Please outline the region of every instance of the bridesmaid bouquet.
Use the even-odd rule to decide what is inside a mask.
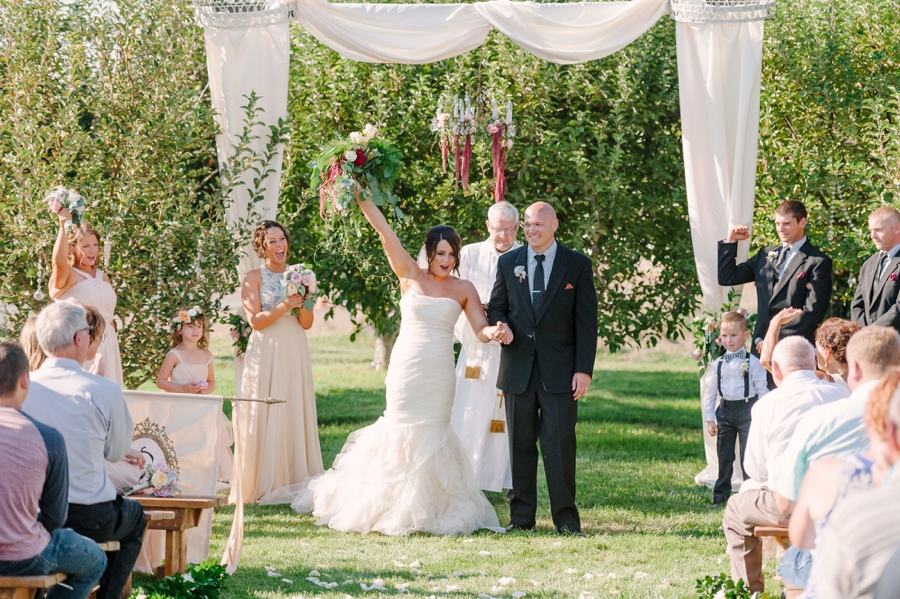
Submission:
[[[48,205],[51,211],[58,215],[64,208],[70,212],[72,224],[77,227],[81,225],[86,205],[83,197],[73,189],[68,189],[62,186],[59,186],[44,198]]]
[[[282,279],[282,284],[284,291],[284,298],[299,294],[307,297],[303,305],[306,310],[312,310],[315,304],[316,298],[319,294],[316,276],[314,272],[302,263],[286,267]],[[291,313],[296,315],[297,307]]]
[[[379,131],[373,125],[367,124],[363,131],[351,133],[348,138],[331,142],[319,156],[309,165],[313,172],[310,181],[311,190],[318,192],[320,200],[320,214],[324,220],[329,212],[344,215],[349,213],[355,198],[356,188],[364,200],[370,200],[380,207],[388,206],[390,212],[402,219],[403,215],[398,206],[398,197],[392,193],[393,186],[399,178],[402,167],[402,154],[396,146],[386,141],[374,139]]]
[[[176,470],[171,470],[165,462],[148,462],[138,481],[134,486],[125,488],[122,495],[127,496],[143,490],[144,494],[148,494],[160,497],[171,497],[181,494],[180,483],[178,482],[179,474]]]
[[[227,318],[222,320],[221,323],[231,325],[230,335],[233,340],[233,346],[235,349],[235,355],[240,355],[246,353],[247,347],[252,330],[247,321],[244,317],[238,314],[230,313]]]

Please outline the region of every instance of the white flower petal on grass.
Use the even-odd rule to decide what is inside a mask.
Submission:
[[[485,593],[482,593],[478,595],[478,598],[481,599],[496,599],[493,596]]]
[[[645,572],[639,571],[634,574],[634,578],[637,580],[642,579],[648,576],[649,575]]]
[[[395,588],[400,589],[405,589],[411,584],[410,582],[406,582],[406,583],[397,584],[396,583]]]
[[[535,586],[540,586],[541,583],[533,579],[529,581]]]
[[[409,564],[409,567],[413,568],[417,568],[421,566],[419,560],[415,560]]]
[[[488,575],[487,574],[487,573],[483,571],[479,571],[479,575],[483,577]]]
[[[417,569],[413,569],[412,571],[411,569],[411,574],[418,576],[422,575],[423,573],[422,571]]]
[[[280,577],[283,576],[279,573],[273,570],[269,570],[268,569],[267,574],[269,577]]]
[[[449,576],[454,577],[459,577],[464,575],[464,572],[459,571],[455,571]]]
[[[352,579],[348,579],[341,584],[344,585],[352,584],[355,581]]]
[[[384,586],[384,580],[379,578],[377,578],[372,582],[376,585],[380,586]]]
[[[615,579],[617,578],[616,574],[611,572],[606,576],[610,579]]]
[[[589,573],[585,573],[582,577],[582,579],[586,580],[590,580],[594,577],[592,573],[588,572]]]
[[[455,592],[459,590],[459,585],[450,585],[445,588],[446,592]]]
[[[440,589],[440,587],[431,587],[431,589],[429,589],[433,592],[441,590]]]
[[[512,577],[501,577],[498,581],[500,585],[504,586],[512,584],[516,582],[516,579]]]
[[[610,591],[610,593],[616,595],[620,594],[620,590],[617,588],[611,588]]]
[[[500,593],[505,591],[506,589],[502,586],[492,586],[490,590],[494,593]]]
[[[314,569],[309,572],[309,576],[313,576],[317,577],[321,575],[319,571]]]
[[[515,599],[521,599],[521,598],[526,596],[526,592],[522,591],[516,591],[518,592],[513,592],[511,596]]]
[[[289,584],[293,584],[293,581],[290,579],[286,578],[282,578],[281,581],[286,583]]]
[[[483,550],[479,552],[479,555],[486,556],[490,556],[491,554],[491,552]]]
[[[263,568],[267,571],[275,571],[277,568],[273,566],[266,566]]]
[[[329,589],[330,589],[334,588],[338,586],[338,583],[336,582],[330,582],[326,584],[324,588]]]
[[[563,571],[567,574],[575,574],[579,571],[576,569],[572,568],[568,568]]]
[[[553,546],[561,546],[562,543],[559,541],[552,543]]]
[[[406,564],[395,560],[393,563],[395,567],[406,567]]]
[[[464,538],[463,543],[473,543],[474,541],[474,539],[465,539]]]
[[[320,579],[316,577],[312,576],[308,577],[305,579],[310,582],[316,583],[320,582]]]
[[[670,585],[669,580],[670,579],[666,578],[658,585],[657,584],[657,589],[662,590],[668,589]]]
[[[582,591],[579,595],[579,599],[594,599],[594,596],[592,592],[586,591]]]

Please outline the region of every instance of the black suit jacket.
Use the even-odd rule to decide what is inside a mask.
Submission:
[[[592,375],[597,345],[598,305],[590,258],[565,247],[557,241],[557,251],[552,267],[541,310],[535,314],[531,299],[531,282],[527,278],[521,279],[513,273],[517,265],[527,267],[527,245],[502,255],[498,263],[497,276],[488,307],[488,319],[492,325],[499,321],[507,323],[513,332],[514,342],[502,347],[498,387],[506,393],[519,394],[526,390],[535,358],[538,362],[544,389],[552,393],[571,392],[574,373],[581,372]]]
[[[880,253],[876,253],[864,262],[859,273],[857,289],[851,305],[851,320],[861,326],[875,325],[890,326],[900,330],[900,282],[900,254],[891,259],[887,265],[882,277],[876,280],[876,272],[881,263]]]
[[[780,338],[795,335],[803,336],[813,343],[816,328],[824,319],[828,311],[832,290],[832,260],[807,240],[800,249],[798,255],[792,258],[779,282],[775,283],[774,260],[769,260],[768,253],[779,251],[779,246],[768,246],[761,249],[751,259],[736,265],[737,243],[721,241],[718,247],[718,284],[724,286],[734,286],[752,282],[756,284],[758,303],[757,320],[752,351],[756,351],[756,339],[764,338],[772,315],[788,307],[800,308],[804,313],[781,328]]]

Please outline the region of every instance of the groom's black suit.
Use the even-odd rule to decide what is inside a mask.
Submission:
[[[900,254],[890,259],[884,269],[883,274],[878,277],[882,262],[881,253],[876,253],[864,262],[859,272],[857,289],[851,305],[851,320],[863,327],[870,325],[890,326],[900,330],[900,276]]]
[[[597,343],[597,301],[590,258],[558,244],[540,310],[535,312],[531,298],[531,281],[514,273],[519,265],[527,272],[528,245],[501,256],[498,263],[497,276],[488,308],[488,318],[491,324],[506,322],[514,334],[513,343],[502,347],[498,387],[504,392],[509,433],[513,488],[510,502],[511,524],[526,529],[534,527],[537,504],[537,442],[539,438],[551,504],[553,521],[559,531],[580,532],[580,521],[575,501],[575,471],[577,403],[573,398],[572,381],[576,372],[592,375]]]

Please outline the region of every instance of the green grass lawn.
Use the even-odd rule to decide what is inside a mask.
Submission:
[[[555,535],[543,480],[539,484],[538,532],[501,535],[482,531],[470,537],[449,538],[418,534],[400,538],[342,533],[315,526],[312,516],[294,514],[287,506],[247,507],[244,549],[240,567],[225,587],[225,597],[321,597],[345,599],[366,595],[399,595],[398,584],[413,596],[475,599],[484,594],[498,598],[529,597],[693,597],[696,578],[729,570],[719,511],[710,511],[711,491],[695,485],[692,478],[704,466],[696,369],[690,358],[652,351],[614,355],[599,353],[591,391],[580,403],[578,434],[578,502],[586,538],[568,538]],[[353,344],[343,337],[311,337],[321,444],[327,468],[350,432],[375,420],[384,409],[384,373],[368,369],[375,342],[363,335]],[[234,388],[229,339],[215,339],[217,393],[230,394]],[[220,556],[229,530],[233,508],[216,509],[210,555]],[[508,506],[502,493],[487,493],[504,525],[508,520]],[[339,586],[326,590],[306,580],[313,569],[322,582],[335,581]],[[361,589],[380,579],[388,591]],[[768,582],[769,593],[781,592],[779,584]],[[268,576],[266,566],[274,567],[281,576]],[[765,568],[772,573],[774,561]]]

